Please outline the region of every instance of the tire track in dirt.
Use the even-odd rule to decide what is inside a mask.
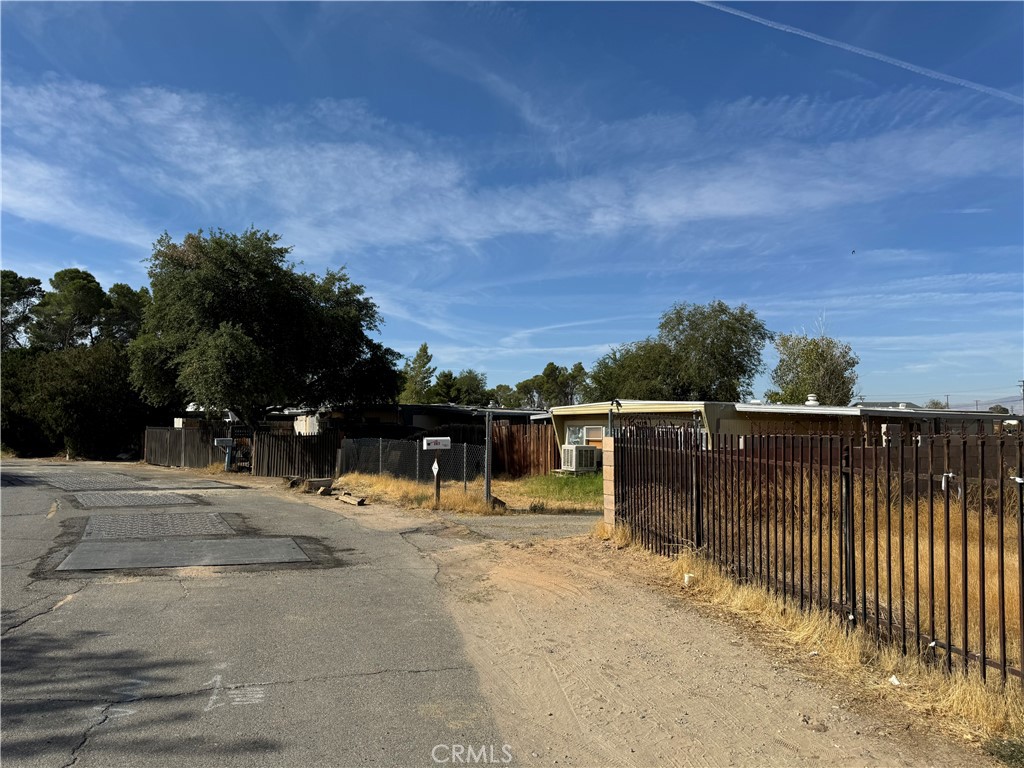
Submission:
[[[728,626],[696,611],[682,600],[667,596],[631,571],[631,555],[586,538],[523,545],[492,542],[432,553],[449,606],[464,636],[468,654],[517,762],[525,765],[678,766],[757,765],[872,765],[991,764],[985,757],[924,733],[901,732],[898,737],[879,735],[891,726],[848,710],[842,701],[781,663]]]

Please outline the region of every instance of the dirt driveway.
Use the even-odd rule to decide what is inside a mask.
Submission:
[[[903,712],[880,712],[875,705],[853,703],[821,679],[806,648],[784,653],[765,650],[722,619],[689,605],[641,551],[613,549],[611,544],[586,537],[528,542],[488,542],[431,552],[440,569],[438,576],[498,723],[522,764],[601,766],[799,765],[992,765],[990,758],[929,733],[926,724],[914,727]]]

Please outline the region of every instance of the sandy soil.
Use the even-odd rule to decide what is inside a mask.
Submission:
[[[906,713],[859,705],[829,687],[806,648],[787,653],[762,647],[721,618],[687,604],[677,588],[670,591],[663,572],[641,553],[584,537],[571,539],[517,543],[493,542],[433,551],[442,585],[488,699],[516,757],[523,764],[607,766],[781,765],[995,765],[988,757],[929,732],[926,724],[914,726]]]

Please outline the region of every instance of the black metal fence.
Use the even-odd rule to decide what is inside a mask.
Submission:
[[[994,669],[1004,682],[1010,676],[1022,677],[1022,639],[1024,635],[1024,454],[1021,435],[919,436],[887,441],[839,435],[713,436],[693,427],[634,427],[619,428],[615,441],[614,476],[616,524],[625,524],[646,548],[670,556],[685,548],[696,550],[739,581],[761,585],[802,609],[831,611],[905,651],[914,650],[949,669],[974,666],[983,678]]]
[[[390,440],[374,438],[344,439],[338,457],[337,473],[361,472],[371,474],[386,474],[419,482],[433,482],[434,477],[432,467],[435,460],[438,464],[441,481],[461,481],[466,482],[482,475],[484,471],[485,451],[483,446],[454,442],[449,450],[423,450],[421,441]]]

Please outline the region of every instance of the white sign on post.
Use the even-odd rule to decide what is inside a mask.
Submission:
[[[436,458],[432,466],[432,470],[435,477],[438,475],[439,469],[439,465],[437,460]]]
[[[451,449],[451,437],[432,437],[432,438],[423,438],[423,450],[436,450]]]

